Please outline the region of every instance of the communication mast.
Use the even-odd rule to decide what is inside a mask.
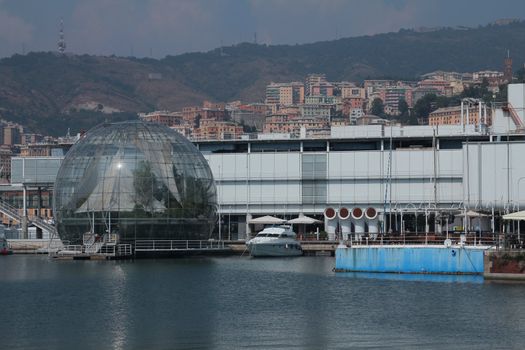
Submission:
[[[512,67],[512,59],[510,56],[510,50],[507,50],[507,56],[504,60],[504,80],[509,83],[512,83],[513,72]]]
[[[60,22],[59,33],[59,39],[57,45],[58,47],[58,51],[63,55],[66,48],[66,44],[64,36],[64,29],[63,20],[62,18]]]

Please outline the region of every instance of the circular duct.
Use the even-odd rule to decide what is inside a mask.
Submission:
[[[341,207],[339,210],[338,215],[340,219],[344,220],[349,218],[350,217],[350,213],[349,209],[345,207]]]
[[[371,220],[375,219],[378,215],[378,213],[375,209],[375,208],[370,207],[366,210],[365,214],[366,218],[370,220]]]
[[[356,208],[352,209],[352,217],[357,220],[363,218],[364,214],[363,210],[360,208]]]
[[[331,220],[336,218],[336,213],[335,209],[329,207],[325,209],[324,214],[325,218]]]

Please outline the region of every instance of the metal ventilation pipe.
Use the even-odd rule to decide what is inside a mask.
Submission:
[[[343,240],[348,240],[351,233],[351,225],[350,214],[351,216],[349,209],[345,207],[341,207],[338,212],[339,221],[341,229],[341,232]]]
[[[370,237],[372,240],[376,240],[378,235],[379,230],[378,223],[379,222],[377,209],[370,207],[365,211],[365,215],[368,223],[368,230]]]
[[[353,208],[351,214],[355,229],[355,240],[359,242],[362,238],[363,233],[365,232],[364,221],[364,213],[362,209],[360,208]]]
[[[326,231],[328,235],[328,239],[332,241],[335,240],[335,234],[337,226],[337,212],[334,208],[330,207],[329,207],[324,210],[325,223],[325,231]]]

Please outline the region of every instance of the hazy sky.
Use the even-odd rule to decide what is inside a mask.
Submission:
[[[276,44],[293,44],[393,31],[403,28],[412,28],[422,26],[472,26],[483,25],[500,18],[525,17],[525,0],[519,0],[178,0],[0,0],[0,57],[9,56],[15,53],[56,50],[60,18],[64,19],[65,34],[68,52],[110,55],[110,54],[160,57],[194,51],[206,51],[223,45],[227,46],[244,41],[253,42],[255,32],[259,43]]]

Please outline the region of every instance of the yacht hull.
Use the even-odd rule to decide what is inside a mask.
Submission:
[[[256,257],[281,257],[302,256],[303,252],[299,244],[297,243],[284,244],[280,243],[258,243],[254,244],[250,244],[248,247],[251,256]]]

